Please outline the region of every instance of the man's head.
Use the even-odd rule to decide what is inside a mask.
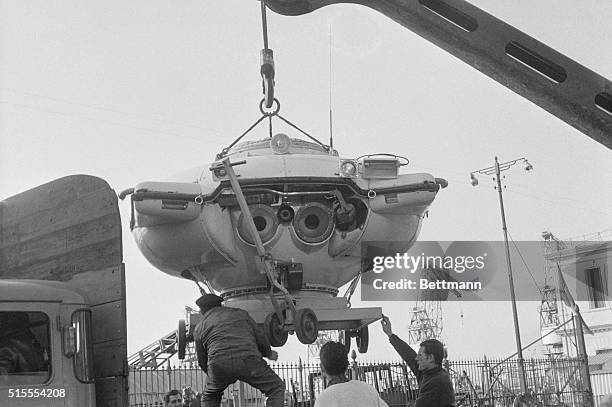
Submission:
[[[445,353],[443,344],[439,341],[435,339],[429,339],[420,343],[420,347],[416,359],[419,370],[426,370],[437,367],[441,367],[443,358]]]
[[[173,389],[168,392],[164,397],[164,401],[165,401],[167,407],[182,407],[183,403],[182,402],[182,398],[181,394],[179,390]]]
[[[192,400],[195,396],[194,392],[191,387],[186,387],[184,388],[183,389],[183,397],[184,401],[188,402]]]
[[[323,373],[333,376],[338,375],[345,374],[347,368],[349,364],[348,360],[347,349],[342,343],[330,341],[323,345],[320,350],[320,362]]]
[[[200,308],[200,312],[203,314],[210,309],[216,307],[221,306],[222,302],[223,302],[223,298],[214,294],[205,294],[196,300],[196,305]]]

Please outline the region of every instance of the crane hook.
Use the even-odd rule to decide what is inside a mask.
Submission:
[[[266,16],[266,5],[265,0],[261,0],[262,27],[264,47],[261,51],[260,66],[261,64],[260,72],[262,79],[262,84],[265,103],[265,107],[269,110],[272,106],[274,101],[274,75],[275,73],[274,68],[273,51],[268,48],[267,23]]]
[[[270,49],[262,49],[261,52],[261,67],[260,71],[262,78],[262,84],[265,103],[265,107],[269,110],[272,106],[274,101],[274,68],[273,51]]]

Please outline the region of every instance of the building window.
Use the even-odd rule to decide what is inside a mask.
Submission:
[[[50,342],[50,325],[48,316],[41,312],[9,312],[1,311],[0,316],[0,385],[21,385],[45,383],[49,380],[51,372],[49,356]]]
[[[585,269],[585,277],[588,293],[590,308],[601,308],[606,306],[605,302],[607,294],[607,288],[604,282],[603,276],[599,267]]]

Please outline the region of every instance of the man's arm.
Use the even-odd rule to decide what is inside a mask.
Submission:
[[[392,344],[396,351],[400,356],[404,360],[415,375],[415,376],[419,377],[419,373],[416,361],[416,353],[411,347],[392,332],[391,322],[387,316],[383,316],[383,319],[381,320],[383,331],[389,338],[390,343]]]
[[[416,360],[416,352],[406,343],[396,335],[392,334],[389,338],[390,343],[392,344],[396,351],[400,356],[407,364],[414,374],[418,377],[418,370]]]
[[[8,347],[0,348],[0,375],[7,375],[15,371],[16,361],[15,352]]]
[[[198,363],[201,369],[207,374],[207,367],[208,359],[207,350],[203,342],[200,332],[196,328],[195,337],[195,347]]]
[[[258,349],[263,356],[269,358],[273,355],[270,343],[264,333],[259,327],[249,314],[245,311],[247,319],[253,330]]]

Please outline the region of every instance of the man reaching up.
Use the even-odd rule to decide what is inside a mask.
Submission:
[[[389,338],[390,342],[400,356],[407,364],[415,375],[419,384],[419,388],[417,398],[413,407],[455,407],[454,388],[446,371],[442,369],[442,361],[444,357],[444,347],[442,343],[435,339],[429,339],[422,342],[417,354],[412,348],[393,333],[390,321],[388,317],[384,316],[381,322],[383,331]]]

